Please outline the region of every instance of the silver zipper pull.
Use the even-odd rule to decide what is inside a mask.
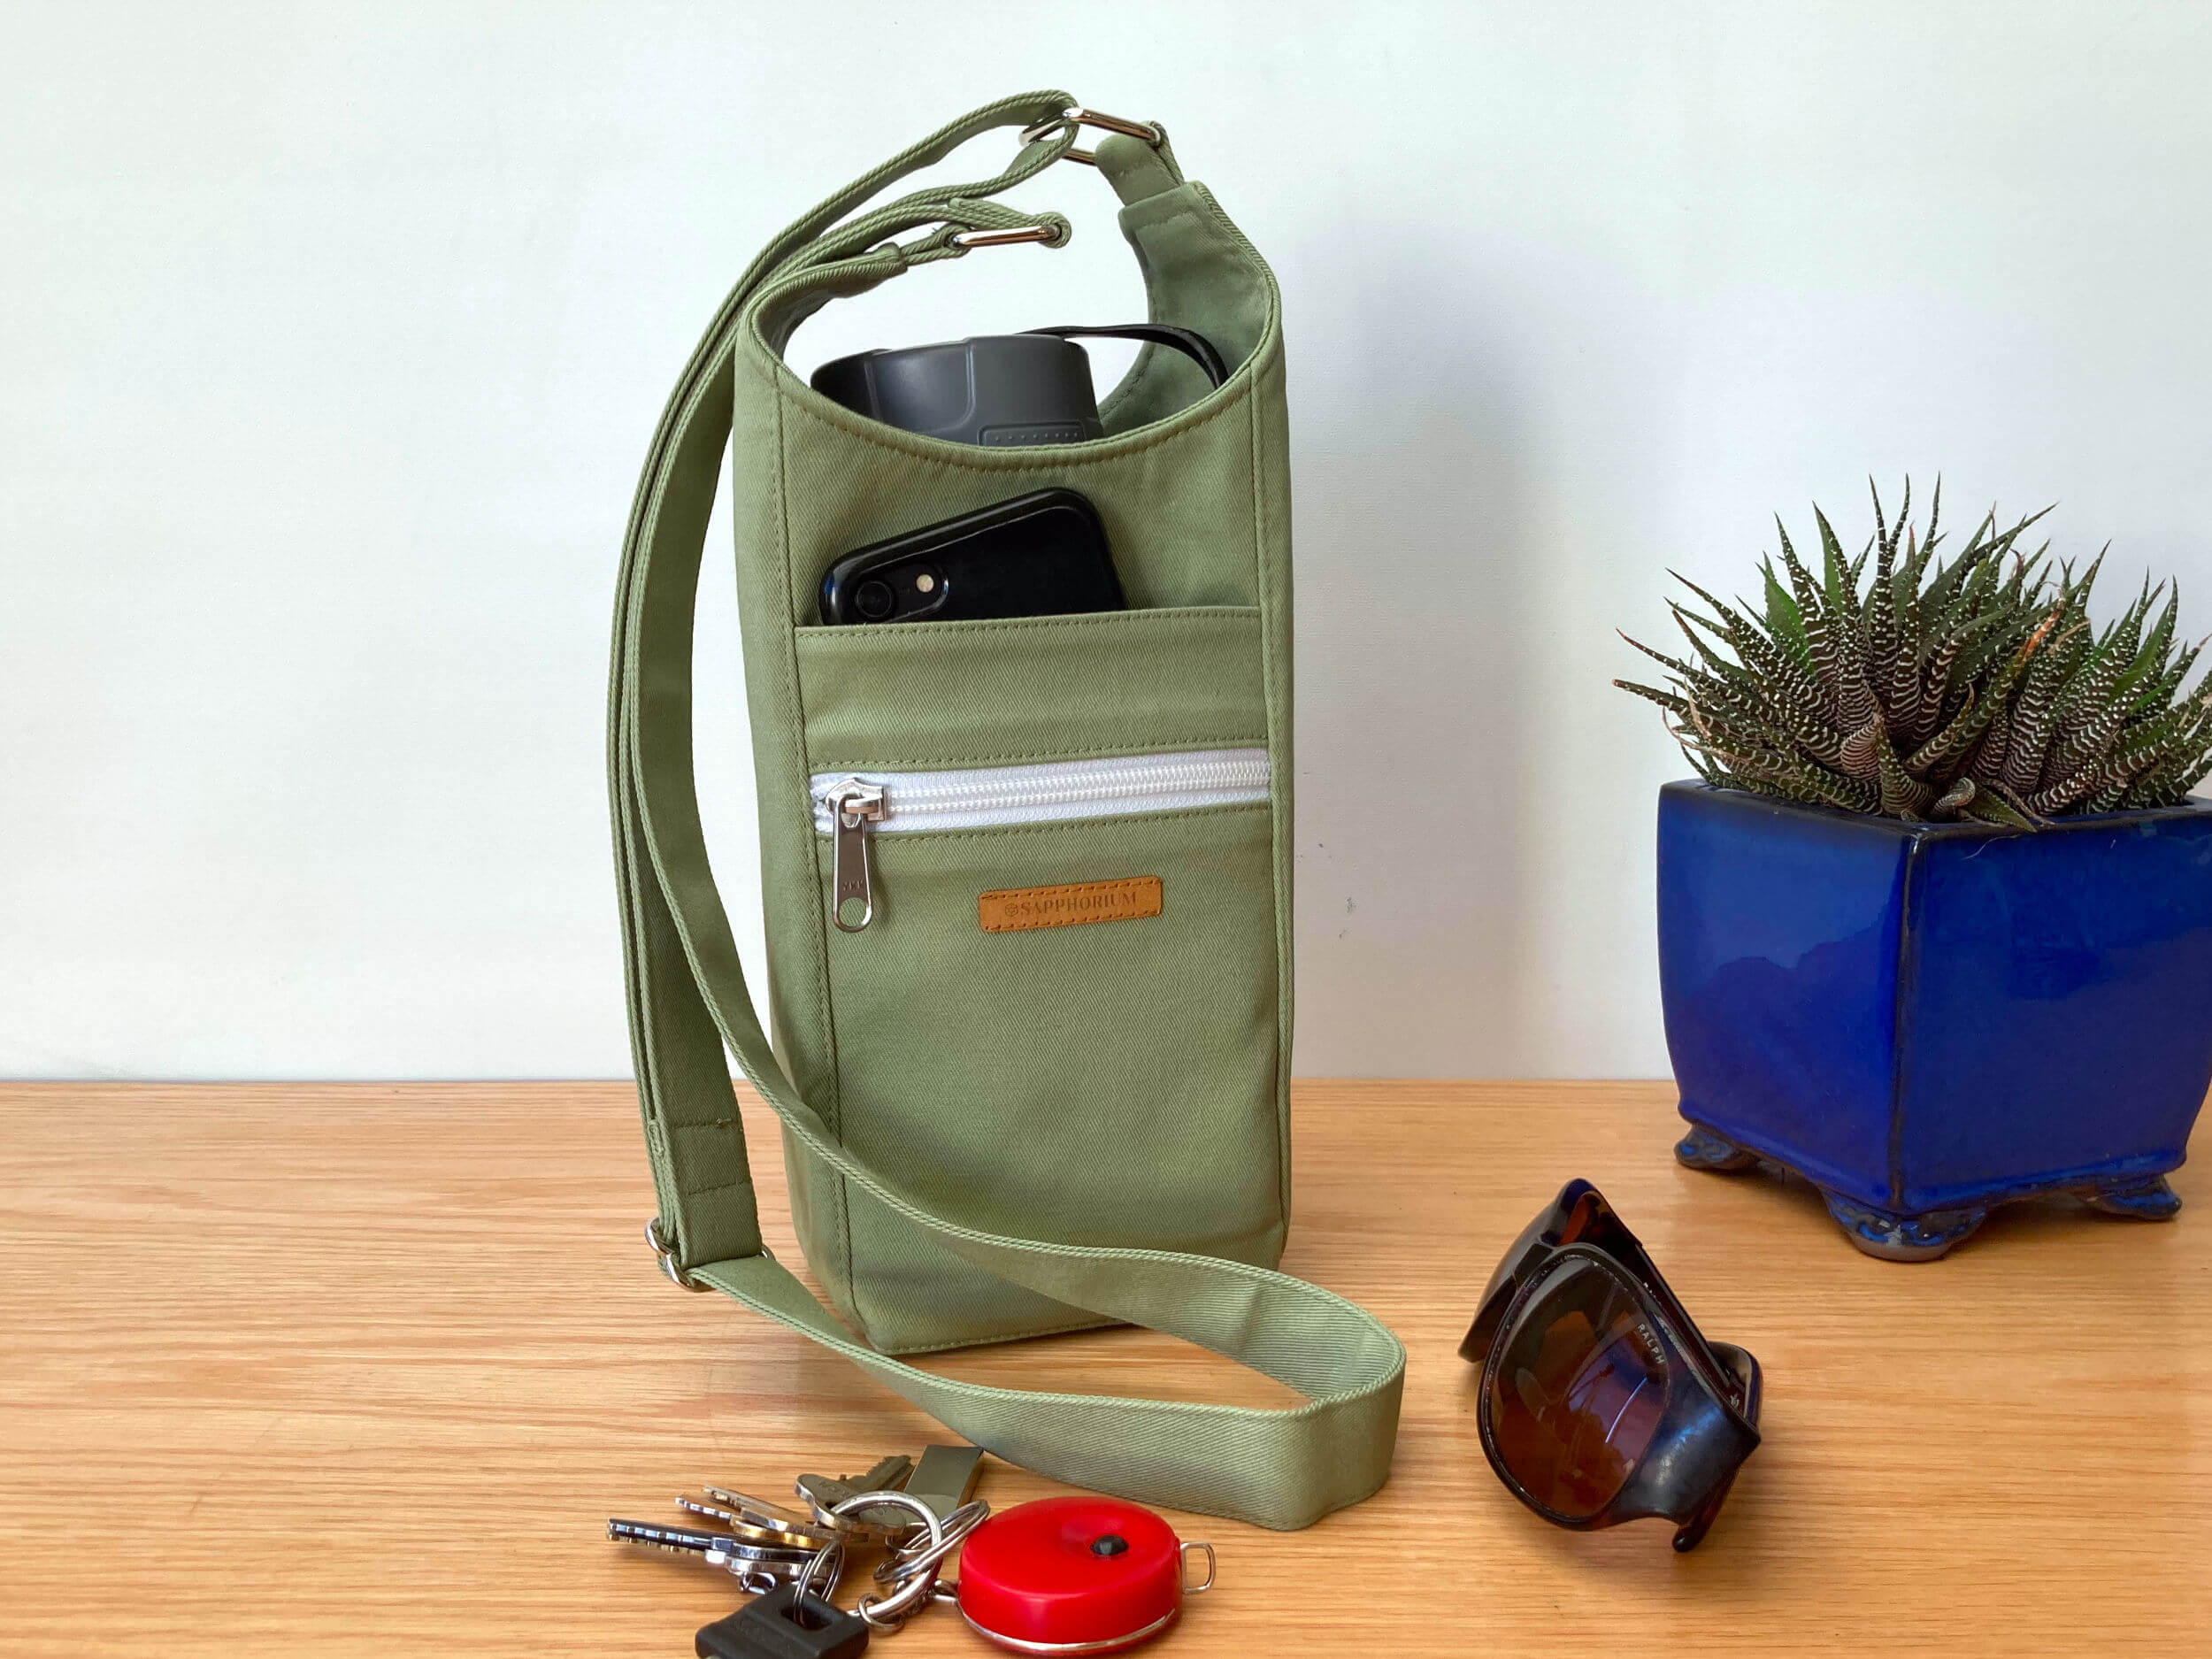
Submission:
[[[886,815],[884,787],[851,779],[833,786],[826,799],[834,820],[833,918],[840,930],[853,933],[865,929],[872,917],[872,896],[867,826],[883,819]],[[857,919],[848,920],[848,903],[857,901]]]

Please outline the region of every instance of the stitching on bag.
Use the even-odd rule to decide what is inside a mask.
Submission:
[[[1102,419],[1135,398],[1159,365],[1174,356],[1171,349],[1148,345],[1137,372],[1126,383],[1115,388],[1101,409]],[[1215,203],[1210,219],[1216,222],[1210,225],[1207,215],[1190,206],[1180,204],[1149,220],[1148,225],[1165,226],[1179,220],[1188,220],[1206,229],[1229,228],[1233,246],[1234,227]],[[1269,286],[1263,264],[1247,259],[1254,275],[1260,279],[1263,293]],[[1252,355],[1255,359],[1266,349],[1265,334]],[[1271,303],[1271,311],[1279,314],[1279,300]],[[1254,376],[1256,388],[1259,374]],[[1148,280],[1148,297],[1151,289]]]
[[[906,630],[932,629],[933,637],[942,639],[995,633],[1041,634],[1063,627],[1110,626],[1140,615],[1149,618],[1149,626],[1220,621],[1225,613],[1260,630],[1263,617],[1259,606],[1236,605],[1102,613],[1040,619],[1007,619],[896,625]],[[967,751],[945,751],[901,761],[908,765],[1009,763],[1050,758],[1118,755],[1132,752],[1127,741],[1079,748],[1063,747],[982,754]],[[895,642],[883,634],[872,633],[857,635],[849,628],[826,628],[801,635],[810,642],[808,654],[818,658],[863,658]],[[1180,735],[1158,741],[1192,749],[1266,741],[1265,736],[1238,735]],[[821,662],[824,670],[849,667],[849,662]],[[809,756],[810,770],[831,770]],[[1263,663],[1263,697],[1267,673]]]
[[[1111,453],[987,465],[967,458],[928,455],[831,419],[795,402],[771,368],[745,353],[751,372],[767,384],[780,404],[787,404],[793,413],[810,424],[897,454],[915,463],[953,474],[991,473],[1062,472],[1141,454],[1205,426],[1249,401],[1266,366],[1262,361],[1279,340],[1279,326],[1271,316],[1267,334],[1234,378],[1242,378],[1248,369],[1253,371],[1248,380],[1220,405],[1183,425],[1175,425],[1176,416],[1164,418],[1165,431],[1137,441],[1111,437],[1093,442],[1116,445]],[[760,343],[757,330],[749,326],[747,337]],[[780,358],[770,354],[777,367],[783,367]]]
[[[716,1184],[709,1187],[686,1188],[687,1196],[696,1198],[737,1188],[750,1188],[752,1184],[749,1179],[738,1179]]]
[[[1171,349],[1151,342],[1139,359],[1136,372],[1110,394],[1106,403],[1099,407],[1102,421],[1109,419],[1124,405],[1134,400],[1154,376],[1155,370]],[[1166,223],[1187,214],[1187,208],[1179,207],[1159,216],[1158,223]],[[1148,300],[1151,296],[1148,266],[1145,268],[1141,254],[1139,263],[1147,274]]]
[[[816,426],[885,448],[921,464],[956,472],[1019,472],[1063,471],[1141,454],[1185,434],[1200,430],[1249,399],[1257,383],[1258,372],[1222,404],[1189,422],[1117,449],[1110,454],[1095,454],[1061,461],[1047,460],[986,466],[965,458],[924,454],[900,445],[887,444],[877,434],[849,427],[795,402],[771,370],[755,360],[751,365],[756,374],[767,380],[780,403],[790,403],[793,412]],[[1265,338],[1240,370],[1256,364],[1269,348]],[[1112,436],[1091,442],[1115,443],[1124,441]],[[1163,426],[1174,422],[1176,416],[1164,418]]]
[[[1258,604],[1234,604],[1145,608],[1045,618],[930,621],[869,625],[816,625],[794,627],[793,636],[818,642],[810,649],[818,653],[846,647],[856,655],[865,655],[877,641],[906,637],[956,637],[997,633],[1041,634],[1065,628],[1129,625],[1132,618],[1145,618],[1148,626],[1216,622],[1234,619],[1259,625],[1263,611]],[[876,630],[899,629],[895,635]]]
[[[1264,615],[1256,605],[1231,605],[1102,613],[1063,618],[896,625],[904,630],[931,629],[933,638],[946,639],[995,633],[1039,634],[1066,627],[1110,626],[1142,615],[1149,626],[1217,622],[1230,616],[1260,632]],[[905,765],[979,764],[1133,753],[1126,738],[1116,743],[979,754],[970,751],[943,751],[901,761]],[[802,634],[815,658],[866,658],[880,645],[887,648],[895,642],[886,634],[843,628],[826,628]],[[1191,749],[1267,741],[1264,734],[1239,733],[1231,735],[1179,735],[1156,741]],[[849,661],[820,662],[824,670],[849,667]],[[832,769],[809,757],[810,771]],[[1267,674],[1263,662],[1263,698]]]
[[[833,1000],[832,996],[826,922],[818,902],[812,906],[818,942],[814,975],[818,1010],[826,1041],[828,1077],[831,1097],[827,1125],[833,1138],[842,1139],[841,1066]],[[777,524],[779,567],[783,591],[778,597],[780,614],[789,616],[791,586],[787,445],[783,412],[784,399],[776,399]],[[851,1317],[865,1330],[867,1322],[859,1307],[857,1279],[853,1272],[849,1193],[844,1174],[833,1171],[838,1226],[842,1244],[842,1280]],[[786,630],[783,656],[799,724],[798,739],[803,764],[811,771],[804,699],[804,678],[799,668],[795,636]],[[819,884],[819,849],[810,845],[807,849]]]
[[[1166,754],[1200,752],[1222,747],[1263,747],[1267,740],[1264,733],[1210,735],[1156,740],[1175,747],[1158,749],[1131,748],[1132,740],[1104,745],[979,755],[964,751],[899,758],[895,761],[851,762],[842,766],[824,764],[818,770],[867,772],[1097,757],[1118,757],[1138,754]]]
[[[1117,1328],[1149,1328],[1133,1325],[1131,1322],[1106,1317],[1087,1318],[1070,1324],[1023,1331],[1005,1338],[991,1338],[992,1341],[1018,1340],[1093,1330]],[[899,1348],[898,1354],[933,1354],[977,1347],[977,1342],[971,1339],[956,1339],[945,1342]],[[883,1355],[887,1357],[896,1363],[896,1356]],[[1007,1390],[1010,1394],[1026,1391]]]
[[[1278,1041],[1273,1079],[1278,1115],[1277,1156],[1279,1215],[1287,1223],[1292,1205],[1287,1086],[1282,1069],[1288,1064],[1292,1033],[1286,1029],[1284,979],[1286,952],[1279,876],[1281,824],[1271,825],[1270,902],[1277,935],[1276,989]],[[1272,743],[1274,672],[1271,651],[1267,649],[1266,630],[1271,590],[1266,577],[1266,502],[1257,397],[1248,405],[1252,486],[1254,585],[1262,617],[1262,667],[1263,702],[1270,734],[1271,807],[1273,788]]]
[[[1280,356],[1280,299],[1262,260],[1233,244],[1231,248],[1257,280],[1267,303],[1265,326],[1256,346],[1224,387],[1209,391],[1209,397],[1242,380],[1234,396],[1185,425],[1173,425],[1184,411],[1163,419],[1171,430],[1102,455],[991,466],[965,457],[932,456],[865,429],[880,424],[854,419],[851,425],[831,419],[794,401],[778,373],[791,373],[780,351],[770,346],[760,330],[764,300],[774,295],[774,283],[764,283],[761,294],[748,303],[735,325],[744,339],[760,347],[767,362],[743,352],[752,373],[765,382],[780,403],[791,403],[793,411],[811,423],[930,465],[954,472],[1015,473],[1065,470],[1140,453],[1205,426],[1254,396],[1271,357]],[[1197,208],[1179,204],[1154,221],[1164,225],[1183,218],[1206,227],[1209,216]],[[1207,197],[1211,218],[1233,232],[1225,214]],[[902,269],[888,273],[861,293],[905,273]],[[1119,444],[1124,434],[1092,442]]]

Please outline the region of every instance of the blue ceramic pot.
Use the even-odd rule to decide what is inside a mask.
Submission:
[[[1730,1171],[1767,1160],[1810,1179],[1854,1242],[1873,1255],[1911,1261],[1939,1256],[1977,1227],[1993,1204],[2039,1193],[2075,1191],[2100,1209],[2148,1218],[2170,1217],[2179,1205],[2162,1175],[2178,1165],[2212,1076],[2212,803],[2070,819],[2034,833],[1957,824],[1909,825],[1681,781],[1662,788],[1658,832],[1659,944],[1666,1033],[1689,1133],[1676,1152],[1690,1166]]]

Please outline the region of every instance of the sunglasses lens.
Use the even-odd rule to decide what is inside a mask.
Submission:
[[[1493,1442],[1502,1462],[1533,1501],[1569,1520],[1588,1518],[1613,1500],[1648,1448],[1668,1402],[1670,1369],[1664,1348],[1637,1298],[1603,1270],[1587,1260],[1567,1256],[1541,1279],[1507,1331],[1487,1386]]]

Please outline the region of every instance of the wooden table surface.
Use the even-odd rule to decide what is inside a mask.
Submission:
[[[1299,1088],[1297,1214],[1286,1267],[1363,1301],[1402,1335],[1410,1355],[1395,1473],[1379,1497],[1295,1535],[1177,1514],[1178,1530],[1217,1544],[1221,1572],[1164,1653],[1814,1654],[2205,1653],[2212,1624],[2212,1181],[2192,1167],[2174,1179],[2189,1207],[2170,1225],[2099,1217],[2062,1202],[2008,1209],[1943,1263],[1893,1266],[1853,1252],[1802,1186],[1686,1172],[1671,1162],[1671,1091],[1661,1084],[1311,1083]],[[738,1597],[717,1571],[607,1542],[606,1517],[672,1517],[672,1495],[703,1480],[770,1493],[804,1470],[842,1473],[933,1437],[930,1421],[841,1361],[726,1301],[668,1286],[639,1239],[651,1192],[626,1085],[12,1087],[0,1090],[0,1654],[677,1655]],[[1549,1528],[1509,1501],[1485,1465],[1457,1339],[1497,1256],[1565,1178],[1580,1173],[1605,1189],[1709,1333],[1751,1347],[1767,1368],[1766,1437],[1704,1547],[1677,1558],[1664,1522],[1580,1536]],[[1219,1360],[1144,1333],[1117,1331],[942,1357],[949,1372],[1035,1385],[1255,1402],[1281,1392]],[[991,1652],[941,1609],[880,1643],[902,1659]],[[748,1104],[771,1242],[794,1261],[772,1139]],[[993,1460],[979,1494],[1004,1505],[1054,1488]]]

